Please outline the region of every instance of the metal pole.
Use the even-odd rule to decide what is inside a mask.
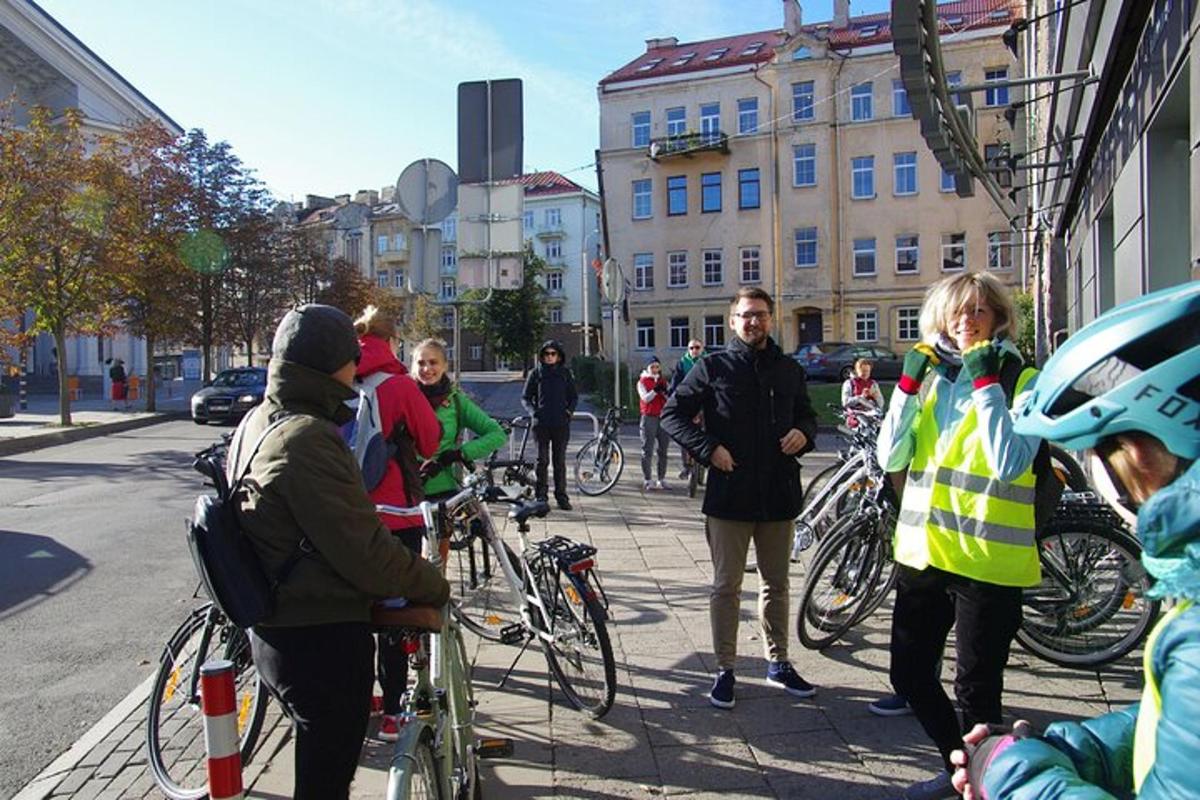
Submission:
[[[620,410],[620,374],[619,370],[620,364],[619,337],[618,316],[619,312],[616,302],[612,307],[613,335],[613,342],[614,354],[613,358],[614,368],[614,407]]]

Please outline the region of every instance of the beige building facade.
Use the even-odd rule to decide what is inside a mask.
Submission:
[[[807,341],[852,341],[903,349],[917,338],[916,317],[925,288],[948,273],[989,269],[1014,286],[1022,283],[1021,247],[1005,216],[986,196],[960,197],[926,146],[908,108],[885,14],[811,25],[800,24],[798,7],[785,2],[785,29],[690,43],[651,39],[644,54],[600,81],[601,165],[610,253],[621,265],[629,284],[628,357],[680,357],[688,339],[697,336],[712,348],[725,344],[728,300],[740,286],[759,285],[777,298],[775,339],[788,351]],[[943,4],[938,10],[952,29],[942,39],[946,62],[964,86],[1017,78],[1020,66],[999,39],[1013,18],[1008,3],[999,1],[987,8],[976,2]],[[1002,145],[1023,152],[1002,112],[1020,97],[1020,89],[998,88],[973,94],[970,113],[977,140],[994,156]]]

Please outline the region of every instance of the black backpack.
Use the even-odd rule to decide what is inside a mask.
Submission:
[[[230,485],[224,477],[223,467],[215,457],[204,464],[198,463],[196,468],[213,478],[217,495],[202,494],[197,498],[192,518],[186,521],[187,538],[193,561],[208,594],[217,607],[239,628],[249,628],[269,617],[273,611],[276,591],[302,557],[314,549],[306,536],[302,539],[274,578],[269,577],[249,538],[242,529],[237,514],[238,495],[254,457],[268,435],[289,418],[284,416],[271,422],[258,438],[238,478]],[[241,445],[244,431],[240,430],[233,440]]]

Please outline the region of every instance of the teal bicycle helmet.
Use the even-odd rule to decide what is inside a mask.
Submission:
[[[1069,338],[1046,363],[1014,426],[1017,433],[1049,440],[1075,450],[1093,448],[1104,437],[1136,430],[1154,436],[1177,457],[1190,461],[1200,456],[1200,280],[1158,291],[1109,310]]]

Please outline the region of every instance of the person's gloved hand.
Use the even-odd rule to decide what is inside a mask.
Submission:
[[[423,481],[427,481],[441,471],[443,467],[437,460],[431,459],[423,462],[419,468],[419,475]]]
[[[654,391],[658,393],[665,394],[667,393],[667,385],[665,381],[659,380],[654,387]]]
[[[1026,720],[1018,720],[1011,729],[997,725],[978,724],[964,736],[964,748],[952,752],[950,759],[956,769],[952,777],[952,786],[967,800],[987,800],[983,788],[983,778],[987,769],[996,757],[1008,747],[1018,740],[1035,736],[1036,732]]]
[[[464,459],[460,449],[454,448],[448,450],[437,456],[436,461],[443,468],[448,467],[456,463],[462,463]]]
[[[1000,366],[1000,352],[991,341],[983,341],[975,344],[965,350],[962,355],[964,369],[973,382],[974,389],[979,389],[999,382]]]
[[[903,362],[902,373],[897,384],[899,390],[909,395],[916,395],[930,368],[939,363],[939,359],[931,345],[923,342],[914,346],[906,355]]]

